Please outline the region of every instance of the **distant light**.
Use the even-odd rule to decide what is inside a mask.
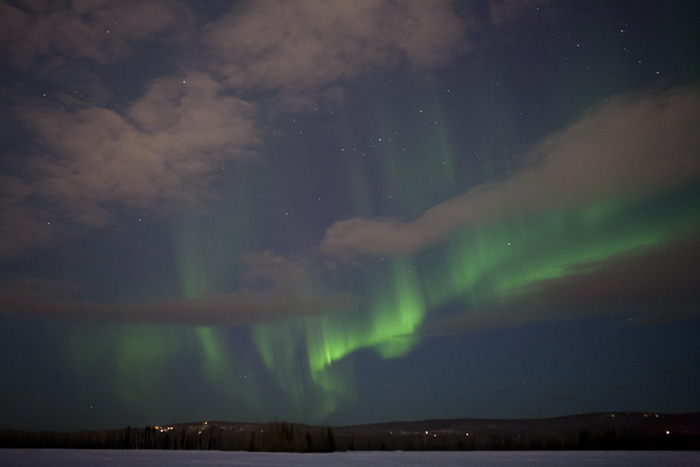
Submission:
[[[666,431],[666,434],[669,435],[670,433],[670,431]]]
[[[469,433],[466,433],[466,436],[469,436]]]
[[[426,431],[425,433],[427,436],[428,432],[428,431]]]

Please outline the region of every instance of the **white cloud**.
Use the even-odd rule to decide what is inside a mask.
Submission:
[[[46,107],[24,109],[20,112],[23,120],[35,133],[43,152],[25,158],[20,173],[5,177],[2,201],[3,216],[0,225],[5,253],[32,246],[33,240],[22,238],[24,232],[36,232],[36,223],[60,220],[73,228],[102,228],[112,223],[114,212],[120,209],[134,209],[143,212],[166,208],[170,205],[195,205],[208,197],[209,184],[226,162],[246,155],[256,140],[254,125],[254,106],[222,92],[222,86],[206,74],[193,72],[182,77],[157,79],[142,98],[132,104],[123,115],[106,108],[92,107],[72,112]],[[56,229],[46,231],[46,236],[35,239],[37,246],[50,244]],[[65,233],[66,227],[56,227]]]
[[[308,93],[336,87],[339,83],[352,79],[374,67],[393,67],[403,62],[416,66],[437,66],[445,63],[458,48],[464,48],[462,33],[465,27],[453,11],[451,1],[401,1],[387,2],[378,0],[332,1],[301,0],[292,2],[282,1],[250,2],[208,28],[208,44],[216,62],[216,69],[224,75],[228,84],[234,87],[274,92],[285,99],[308,99]]]
[[[413,221],[355,218],[338,222],[329,227],[320,248],[327,255],[346,260],[358,255],[386,255],[410,253],[439,242],[458,229],[505,218],[516,213],[539,212],[552,209],[567,210],[603,199],[640,199],[687,183],[700,177],[700,160],[697,149],[700,145],[700,92],[695,88],[669,91],[661,94],[616,96],[590,110],[577,122],[545,139],[528,152],[521,167],[496,182],[479,185],[464,194],[433,207]]]

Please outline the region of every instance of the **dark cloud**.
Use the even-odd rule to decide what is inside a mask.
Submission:
[[[478,185],[466,193],[429,209],[417,219],[406,222],[394,219],[375,219],[355,218],[338,222],[329,227],[321,244],[321,250],[329,256],[347,260],[359,255],[386,255],[411,253],[441,241],[457,229],[506,218],[514,214],[571,209],[605,199],[642,199],[689,182],[700,176],[700,159],[696,153],[700,143],[700,90],[694,88],[674,90],[658,94],[617,96],[607,99],[570,126],[546,138],[525,155],[521,168],[505,175],[501,180]]]
[[[309,288],[311,267],[303,261],[292,262],[268,253],[249,255],[245,259],[248,269],[241,279],[251,287],[245,287],[229,293],[209,293],[197,298],[168,299],[145,303],[114,305],[73,298],[83,293],[79,285],[42,278],[21,277],[8,279],[0,289],[0,310],[4,315],[40,316],[54,319],[102,322],[125,322],[174,323],[198,326],[209,325],[221,325],[238,326],[278,320],[293,316],[313,315],[331,310],[342,311],[351,309],[358,304],[358,297],[344,293],[335,294],[320,292],[320,286],[313,290]]]
[[[5,290],[0,305],[5,315],[40,316],[54,319],[99,322],[121,322],[174,323],[198,326],[217,325],[235,326],[253,324],[301,315],[311,315],[331,310],[343,310],[349,308],[354,302],[354,297],[350,295],[334,295],[318,297],[306,297],[293,293],[270,292],[266,293],[244,289],[231,293],[211,294],[195,299],[164,300],[150,303],[123,305],[114,305],[97,303],[84,300],[57,301],[49,298],[41,297],[27,291]]]

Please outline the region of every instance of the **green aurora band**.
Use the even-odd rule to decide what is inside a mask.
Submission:
[[[309,390],[298,373],[297,352],[305,350],[309,376],[316,387],[322,389],[324,405],[317,410],[322,417],[333,411],[337,405],[336,396],[347,395],[350,385],[338,373],[331,371],[331,365],[358,349],[374,348],[382,358],[396,358],[405,355],[416,343],[415,329],[423,322],[426,306],[415,269],[408,258],[397,258],[392,261],[390,280],[380,277],[375,284],[372,305],[367,311],[325,313],[318,316],[294,318],[280,322],[253,326],[252,331],[254,339],[264,362],[280,384],[292,397],[296,403],[302,403]]]
[[[507,298],[526,285],[530,286],[544,280],[558,278],[590,270],[594,263],[619,254],[629,252],[639,247],[655,245],[671,240],[698,221],[697,207],[690,203],[670,211],[660,208],[655,212],[644,209],[644,203],[630,204],[607,201],[568,213],[555,212],[524,216],[455,235],[444,247],[440,247],[441,253],[428,256],[421,264],[422,270],[428,271],[423,280],[429,307],[438,307],[454,301],[463,301],[467,306],[472,307]]]
[[[336,409],[341,398],[351,396],[350,379],[331,369],[348,355],[360,349],[373,349],[384,359],[404,357],[419,341],[418,331],[428,312],[447,306],[461,305],[465,311],[514,296],[526,286],[532,291],[540,281],[593,271],[599,261],[646,246],[658,245],[675,239],[688,229],[698,226],[700,207],[698,197],[686,192],[642,202],[607,201],[572,211],[529,214],[459,232],[442,245],[426,249],[409,257],[397,257],[389,260],[391,268],[379,268],[372,273],[372,298],[360,309],[350,312],[330,312],[316,316],[291,318],[280,322],[257,325],[250,329],[263,360],[280,385],[296,403],[306,405],[318,401],[314,411],[319,419]],[[299,370],[301,364],[306,366],[308,379]]]
[[[661,245],[700,225],[700,199],[697,188],[640,202],[608,201],[566,212],[527,214],[457,232],[441,245],[429,247],[412,255],[366,261],[361,281],[347,288],[368,299],[352,311],[330,310],[320,315],[304,316],[249,327],[255,345],[273,380],[287,395],[292,403],[280,403],[279,408],[292,412],[280,415],[308,421],[319,421],[355,398],[353,359],[348,357],[358,350],[372,350],[384,359],[399,358],[409,353],[420,341],[420,330],[428,316],[438,320],[442,309],[460,307],[466,314],[495,302],[516,299],[524,289],[536,292],[539,281],[593,271],[599,261],[646,246]],[[194,357],[207,384],[232,404],[245,404],[253,414],[272,410],[262,399],[258,384],[265,384],[265,378],[256,378],[260,383],[240,379],[254,368],[243,362],[224,328],[126,324],[111,328],[76,328],[67,335],[66,348],[70,368],[85,393],[89,393],[95,368],[108,366],[114,369],[114,395],[127,406],[138,406],[163,387],[158,385],[182,362]],[[204,271],[196,257],[202,250],[189,231],[178,245],[182,295],[193,299],[207,292],[211,271]],[[141,406],[145,414],[151,409]]]

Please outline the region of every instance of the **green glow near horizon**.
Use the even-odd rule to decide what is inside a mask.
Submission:
[[[127,407],[140,406],[145,413],[149,411],[148,402],[150,397],[157,397],[168,377],[182,365],[196,365],[210,388],[215,389],[233,403],[241,402],[252,411],[259,410],[263,407],[258,384],[241,376],[251,374],[251,368],[237,358],[231,346],[225,328],[150,324],[86,324],[71,327],[65,339],[65,348],[68,370],[72,372],[84,392],[89,395],[93,387],[92,374],[99,370],[109,369],[115,398]],[[194,222],[186,222],[179,225],[174,234],[174,242],[182,295],[192,299],[200,297],[208,291],[206,272],[203,267],[207,258],[203,256],[201,228]]]
[[[70,329],[66,338],[68,361],[77,381],[85,383],[84,391],[89,394],[91,390],[91,375],[98,370],[111,369],[112,387],[118,400],[128,407],[132,407],[146,404],[150,397],[157,396],[158,384],[171,369],[173,364],[183,352],[182,343],[187,333],[187,328],[146,324],[107,325],[103,324],[93,325],[85,324]],[[110,332],[105,332],[109,326]]]
[[[162,417],[163,404],[152,405],[154,398],[160,399],[166,391],[171,397],[172,380],[182,378],[182,372],[197,369],[201,370],[202,378],[195,377],[191,382],[181,382],[192,390],[202,394],[209,394],[215,398],[215,405],[223,410],[240,411],[242,406],[251,413],[264,413],[265,407],[259,383],[247,377],[253,373],[253,368],[239,360],[228,341],[225,330],[214,328],[193,328],[186,326],[143,324],[83,324],[69,327],[65,337],[67,370],[73,375],[77,389],[85,400],[95,400],[96,387],[101,387],[101,391],[110,390],[114,399],[124,407],[156,418]],[[106,371],[109,376],[109,386],[101,386],[95,375]],[[202,381],[206,381],[206,388],[201,387]]]

